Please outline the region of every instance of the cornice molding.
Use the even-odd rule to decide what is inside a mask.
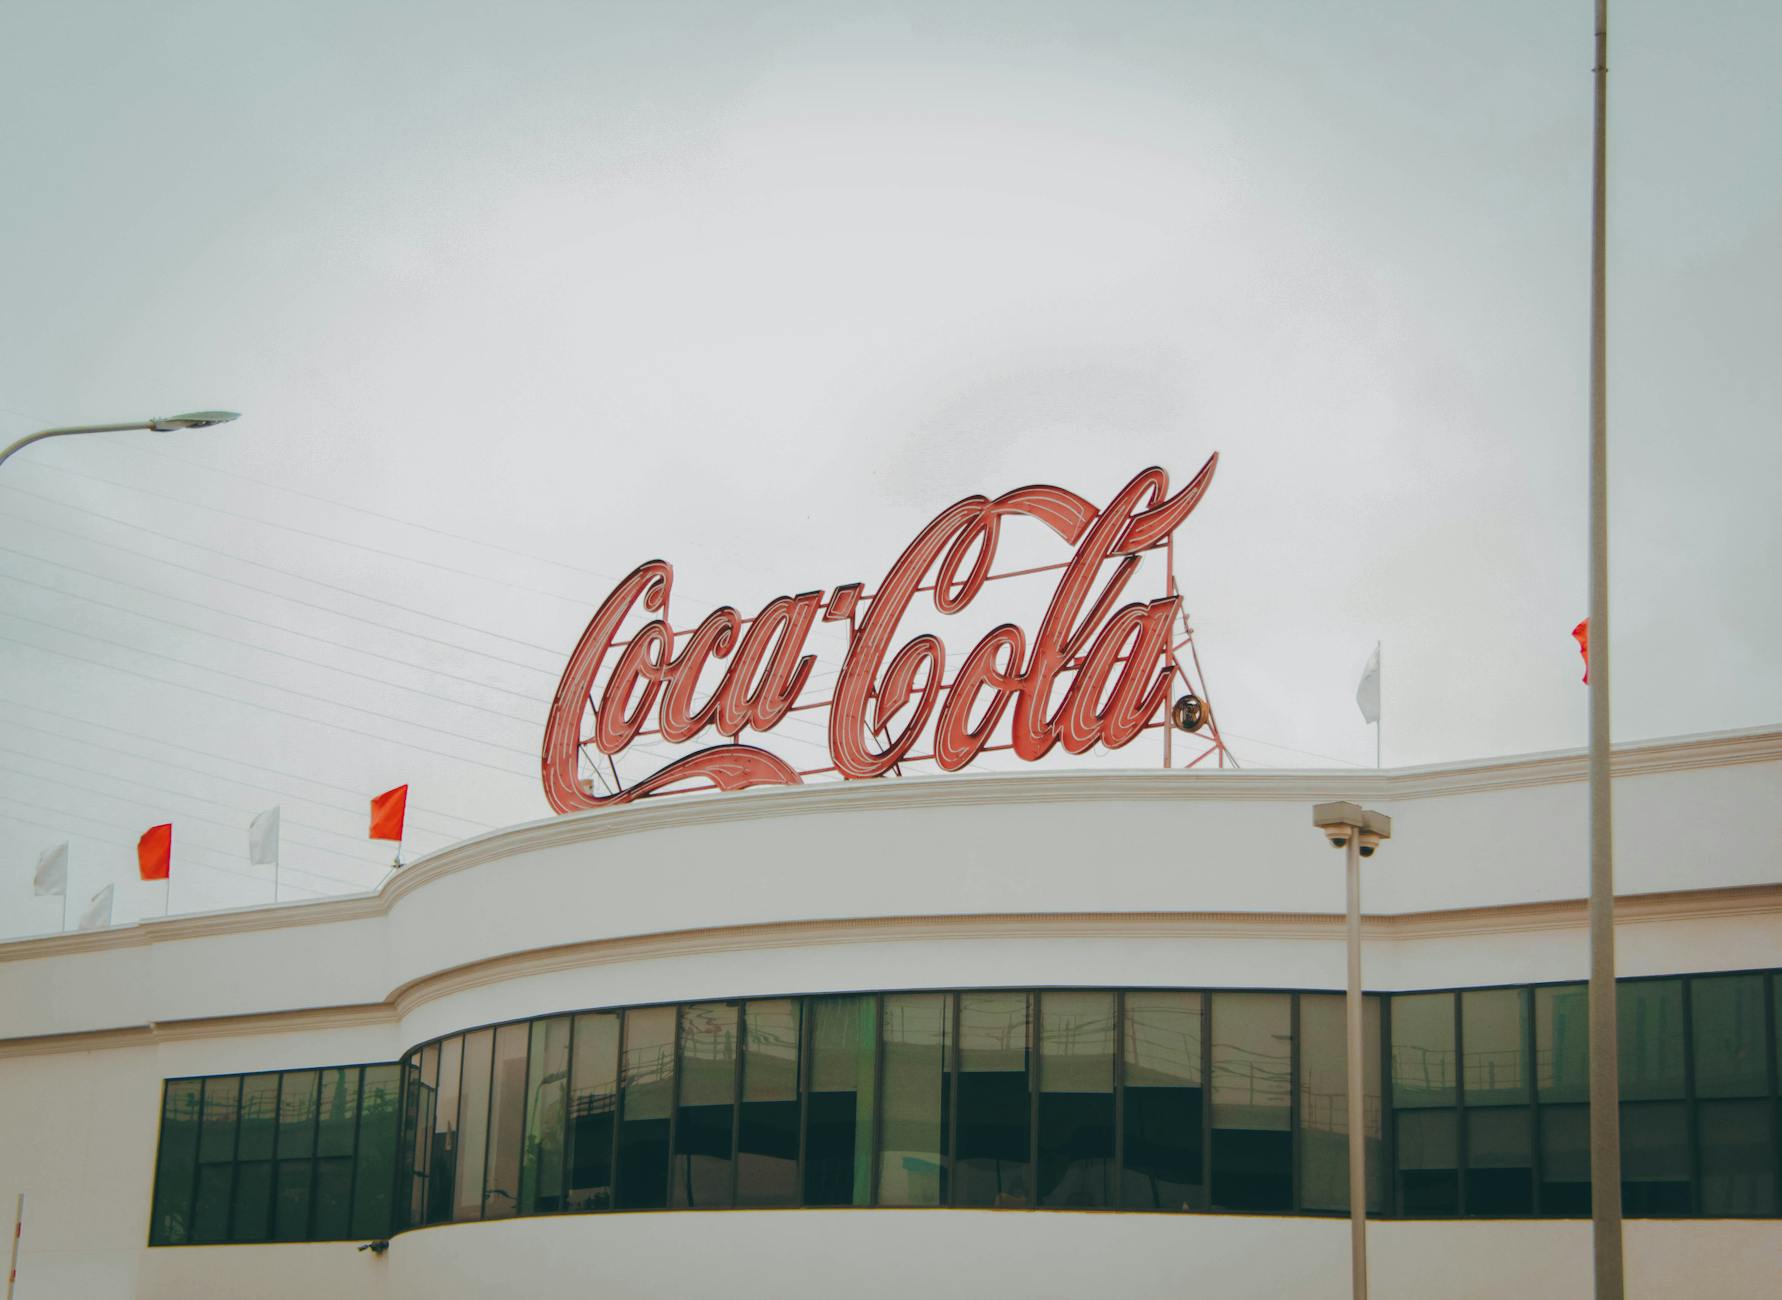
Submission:
[[[678,828],[847,812],[866,814],[998,805],[1145,802],[1311,802],[1340,798],[1389,803],[1586,781],[1586,751],[1568,750],[1472,762],[1377,771],[1105,770],[1060,769],[935,775],[683,795],[539,820],[493,831],[441,849],[388,876],[375,893],[149,920],[114,928],[0,942],[0,963],[161,942],[380,918],[410,893],[460,871],[538,850]],[[1612,751],[1612,775],[1624,777],[1782,761],[1782,727],[1764,727],[1664,740],[1623,743]]]
[[[0,1041],[0,1058],[143,1046],[165,1042],[396,1024],[420,1007],[449,996],[520,979],[625,962],[726,953],[853,944],[1019,939],[1186,940],[1225,939],[1341,942],[1345,918],[1336,913],[1140,912],[1136,913],[1010,913],[816,920],[683,930],[594,941],[504,955],[436,972],[398,987],[382,1002],[186,1019]],[[1365,917],[1362,930],[1369,941],[1432,940],[1586,928],[1586,902],[1569,900]],[[1622,896],[1617,901],[1617,927],[1734,917],[1782,916],[1782,884]]]

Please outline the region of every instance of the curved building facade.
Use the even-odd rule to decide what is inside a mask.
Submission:
[[[1044,772],[885,780],[664,799],[513,827],[405,867],[378,894],[167,920],[0,945],[0,1191],[27,1195],[17,1296],[798,1295],[1348,1295],[1341,859],[1309,824],[1312,802],[1347,797],[1392,814],[1395,837],[1365,867],[1370,1263],[1375,1296],[1578,1295],[1589,1282],[1582,755],[1570,753],[1377,773]],[[1620,747],[1615,756],[1624,1188],[1631,1295],[1771,1295],[1781,1246],[1777,1031],[1782,1013],[1782,731],[1760,730]]]

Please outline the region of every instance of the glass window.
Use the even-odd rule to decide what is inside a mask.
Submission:
[[[357,1117],[360,1070],[356,1067],[321,1070],[321,1083],[318,1110],[317,1154],[321,1156],[352,1156]]]
[[[311,1240],[337,1240],[349,1237],[353,1163],[351,1156],[317,1158],[315,1165],[315,1188]]]
[[[442,1040],[440,1046],[432,1154],[429,1159],[427,1223],[445,1222],[451,1220],[458,1151],[458,1124],[461,1093],[462,1051],[463,1041],[460,1036]]]
[[[1622,1100],[1683,1098],[1685,1081],[1682,987],[1681,979],[1628,981],[1617,986],[1617,1026],[1620,1090]]]
[[[1288,994],[1223,992],[1211,994],[1212,1174],[1211,1202],[1215,1209],[1286,1210],[1292,1205],[1291,1062],[1291,998]]]
[[[226,1239],[231,1195],[233,1167],[231,1163],[199,1164],[193,1212],[193,1225],[190,1240],[198,1244],[216,1243]]]
[[[1543,1217],[1588,1217],[1591,1213],[1588,1107],[1580,1105],[1542,1106],[1539,1113],[1541,1163],[1540,1212]]]
[[[945,1204],[948,1196],[949,1132],[953,995],[942,993],[887,994],[882,998],[883,1106],[879,1161],[878,1202],[883,1205],[903,1206]]]
[[[810,1205],[870,1205],[876,1074],[876,998],[869,996],[812,999],[811,1003],[810,1055],[806,1119],[804,1204]]]
[[[392,1229],[391,1200],[395,1170],[399,1075],[398,1065],[365,1066],[360,1107],[352,1217],[352,1236],[369,1239],[387,1237]]]
[[[1768,1092],[1768,1047],[1764,1030],[1764,979],[1760,974],[1693,978],[1690,982],[1694,1063],[1694,1096],[1699,1097],[1761,1096]]]
[[[1100,1208],[1112,1204],[1115,1114],[1115,993],[1046,991],[1039,994],[1039,1105],[1037,1188],[1040,1205]]]
[[[1687,1107],[1681,1103],[1631,1103],[1621,1107],[1622,1210],[1626,1216],[1673,1217],[1691,1214],[1690,1164]]]
[[[165,1086],[151,1232],[151,1244],[182,1244],[188,1240],[190,1224],[189,1214],[194,1186],[202,1090],[202,1080],[169,1080]]]
[[[610,1208],[613,1197],[613,1167],[618,1089],[618,1058],[621,1020],[619,1013],[590,1013],[574,1017],[569,1090],[569,1167],[567,1209],[590,1210]]]
[[[269,1239],[271,1225],[273,1162],[269,1159],[238,1163],[235,1170],[230,1239],[237,1242],[259,1242]]]
[[[518,1210],[522,1147],[525,1125],[525,1098],[529,1027],[525,1022],[502,1025],[495,1032],[489,1131],[489,1148],[483,1210],[484,1218],[512,1217]]]
[[[1527,989],[1464,990],[1461,995],[1463,1057],[1461,1082],[1467,1106],[1511,1104],[1526,1104],[1531,1097],[1526,1062],[1529,998]]]
[[[691,1003],[680,1009],[680,1100],[676,1120],[671,1205],[686,1208],[726,1207],[732,1203],[734,1119],[739,1008],[733,1003]]]
[[[1456,1062],[1455,997],[1451,992],[1392,996],[1391,1005],[1392,1100],[1395,1109],[1453,1105],[1456,1100]]]
[[[1543,1102],[1584,1101],[1588,1100],[1588,1008],[1584,983],[1538,987],[1534,990],[1536,1023],[1536,1068],[1539,1099]]]
[[[460,1079],[459,1144],[452,1218],[457,1221],[477,1220],[481,1217],[487,1152],[488,1118],[494,1033],[492,1029],[481,1029],[465,1035]]]
[[[799,1065],[801,1033],[800,1004],[793,999],[751,1001],[743,1005],[742,1097],[739,1124],[736,1204],[745,1206],[792,1205],[798,1201]]]
[[[1450,1216],[1458,1213],[1458,1115],[1451,1109],[1427,1109],[1403,1112],[1396,1115],[1397,1129],[1396,1158],[1398,1197],[1401,1214],[1410,1217]]]
[[[275,1217],[274,1236],[277,1241],[301,1241],[309,1239],[309,1211],[311,1195],[312,1161],[307,1157],[278,1160],[275,1175]]]
[[[1711,1216],[1775,1215],[1777,1209],[1775,1152],[1772,1103],[1766,1099],[1758,1101],[1709,1101],[1698,1104],[1701,1193],[1700,1213]]]
[[[243,1077],[236,1156],[238,1163],[235,1178],[230,1237],[236,1241],[264,1241],[271,1235],[273,1169],[272,1165],[278,1122],[279,1074],[263,1073]]]
[[[1183,1210],[1204,1201],[1203,1152],[1204,1092],[1202,1074],[1202,994],[1178,992],[1128,992],[1123,1000],[1122,1094],[1122,1204],[1129,1208]]]
[[[667,1205],[670,1123],[673,1104],[677,1009],[671,1006],[630,1010],[624,1014],[617,1203],[621,1208],[660,1208]]]
[[[273,1155],[278,1116],[280,1077],[276,1072],[244,1076],[240,1104],[240,1129],[235,1159],[244,1161],[270,1159]]]
[[[1347,1210],[1349,1204],[1348,1171],[1347,1063],[1346,998],[1336,994],[1302,994],[1299,998],[1301,1207],[1313,1209]],[[1369,1209],[1384,1210],[1387,1181],[1383,1151],[1380,1036],[1381,1008],[1378,996],[1363,997],[1363,1110]]]
[[[317,1070],[283,1072],[279,1095],[277,1153],[280,1159],[303,1157],[313,1154],[315,1143],[316,1103],[319,1076]]]
[[[563,1208],[566,1128],[571,1020],[565,1016],[531,1022],[530,1031],[524,1153],[521,1175],[521,1215],[548,1213]],[[610,1125],[606,1145],[610,1151]]]
[[[1467,1215],[1474,1217],[1501,1217],[1533,1213],[1533,1174],[1531,1120],[1530,1111],[1524,1107],[1490,1107],[1466,1111],[1467,1154],[1466,1197]]]
[[[426,1189],[436,1113],[439,1060],[438,1044],[430,1044],[419,1053],[406,1108],[407,1122],[413,1134],[409,1140],[412,1181],[406,1208],[406,1224],[417,1225],[426,1222]]]
[[[233,1182],[233,1164],[241,1082],[240,1076],[214,1076],[204,1081],[198,1157],[199,1164],[190,1238],[195,1243],[221,1242],[227,1238]]]
[[[959,994],[958,1105],[955,1187],[955,1203],[962,1206],[1018,1206],[1030,1202],[1029,1176],[1031,1095],[1029,1082],[1030,1022],[1029,994],[1022,992],[968,992]]]

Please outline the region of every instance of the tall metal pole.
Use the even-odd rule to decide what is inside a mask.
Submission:
[[[12,1300],[16,1281],[19,1244],[22,1231],[22,1218],[25,1195],[21,1192],[17,1196],[15,1214],[15,1229],[11,1246],[11,1255],[5,1300]]]
[[[1360,858],[1359,847],[1360,827],[1355,827],[1346,842],[1347,948],[1346,1027],[1346,1085],[1352,1272],[1352,1294],[1355,1300],[1364,1300],[1367,1295],[1366,1230],[1366,1154],[1364,1136],[1363,1002],[1361,977]]]
[[[1607,550],[1606,324],[1605,209],[1606,177],[1607,0],[1596,0],[1591,287],[1589,513],[1589,822],[1590,844],[1589,903],[1589,1044],[1590,1140],[1595,1300],[1621,1300],[1624,1294],[1614,933],[1614,899],[1610,770],[1610,638]]]

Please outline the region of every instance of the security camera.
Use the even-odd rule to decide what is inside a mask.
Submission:
[[[1360,832],[1358,850],[1361,857],[1366,858],[1372,856],[1381,842],[1382,836],[1376,831],[1364,829]]]
[[[1346,824],[1332,824],[1321,827],[1332,847],[1340,850],[1347,846],[1349,836],[1353,828]],[[1364,852],[1369,851],[1364,848]]]
[[[1346,801],[1317,804],[1313,810],[1313,824],[1322,831],[1331,845],[1339,849],[1346,849],[1352,836],[1356,836],[1359,856],[1371,857],[1381,843],[1391,835],[1391,819],[1385,815]]]

